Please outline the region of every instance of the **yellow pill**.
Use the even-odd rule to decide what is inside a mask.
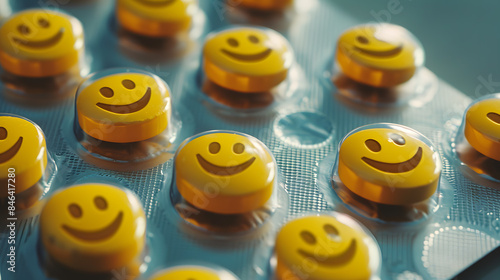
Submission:
[[[500,99],[497,95],[496,97],[483,100],[475,103],[467,110],[465,122],[465,131],[464,129],[465,136],[471,146],[482,154],[490,158],[500,161]]]
[[[102,184],[84,184],[66,188],[57,192],[49,198],[40,215],[40,235],[45,249],[51,257],[61,264],[76,270],[88,272],[104,272],[128,266],[140,255],[144,248],[146,229],[146,218],[140,202],[130,191],[126,191],[114,186]]]
[[[188,265],[184,266],[178,266],[163,270],[155,274],[150,280],[213,280],[239,280],[232,273],[222,270],[216,270],[206,267],[195,265]]]
[[[0,197],[6,197],[8,193],[7,188],[9,183],[15,186],[16,193],[21,193],[34,185],[42,178],[47,166],[47,150],[45,138],[43,133],[39,126],[28,120],[20,117],[4,115],[0,117],[0,182],[2,190]],[[9,173],[15,174],[15,178],[9,182]],[[9,170],[15,170],[10,173]]]
[[[69,15],[59,12],[41,9],[34,9],[17,13],[11,16],[0,28],[0,64],[7,71],[20,76],[31,77],[47,77],[57,75],[67,71],[83,59],[84,51],[84,37],[82,25],[79,20]]]
[[[79,89],[76,101],[76,107],[79,124],[84,132],[94,138],[105,141],[117,143],[127,143],[145,140],[156,136],[164,131],[169,123],[171,112],[171,106],[170,91],[167,84],[157,76],[142,73],[123,72],[104,76],[85,84]]]
[[[243,6],[254,9],[263,10],[282,10],[290,6],[293,2],[293,0],[240,0],[238,3]]]
[[[121,26],[130,31],[141,35],[153,37],[171,37],[186,31],[190,28],[195,9],[197,4],[197,0],[117,0],[116,12],[117,18]]]
[[[275,250],[275,254],[277,262],[276,275],[279,280],[349,280],[354,279],[359,280],[364,279],[369,280],[374,273],[370,264],[372,262],[370,254],[368,243],[371,238],[361,230],[353,228],[342,220],[338,220],[332,216],[322,215],[320,216],[308,216],[296,219],[283,226],[277,236]]]
[[[254,92],[266,92],[283,82],[287,77],[288,73],[293,61],[293,53],[291,47],[286,39],[278,33],[270,29],[262,28],[236,27],[213,34],[209,36],[205,44],[203,52],[203,65],[204,71],[209,80],[221,86],[235,91],[251,93]]]
[[[431,197],[437,189],[441,172],[441,161],[438,153],[417,137],[418,133],[408,128],[401,126],[397,128],[376,128],[361,130],[350,135],[341,144],[338,157],[338,170],[339,178],[346,187],[354,193],[368,200],[383,204],[400,205],[407,205],[423,201]]]
[[[420,44],[409,31],[402,27],[390,24],[375,24],[367,25],[357,26],[348,30],[341,35],[337,43],[336,56],[336,60],[342,71],[345,75],[354,80],[361,83],[376,87],[392,87],[403,83],[412,78],[417,69],[423,66],[424,60],[424,52]]]
[[[192,139],[180,148],[175,159],[176,184],[181,195],[191,204],[201,209],[211,212],[223,214],[236,214],[249,212],[263,206],[269,199],[273,191],[276,174],[276,165],[272,156],[262,142],[250,136],[227,132],[212,132]]]

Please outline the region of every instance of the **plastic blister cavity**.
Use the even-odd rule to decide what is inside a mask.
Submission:
[[[267,28],[236,26],[231,26],[220,31],[209,34],[204,45],[202,57],[202,65],[192,67],[197,69],[192,71],[191,75],[192,83],[188,83],[188,91],[195,93],[207,100],[206,104],[233,113],[242,113],[260,111],[267,108],[272,108],[279,104],[291,102],[306,82],[302,72],[295,62],[293,51],[287,40],[277,32]]]
[[[123,65],[123,54],[127,57],[126,61],[132,60],[140,64],[173,63],[192,52],[196,48],[198,39],[203,33],[206,27],[205,15],[198,5],[198,1],[192,0],[160,1],[162,2],[147,1],[119,0],[116,4],[115,13],[110,23],[110,29],[103,39],[121,51],[113,54],[108,57],[102,57],[106,60],[112,59],[105,66]],[[130,65],[129,61],[126,65]]]
[[[73,95],[83,75],[88,74],[89,68],[85,59],[85,49],[83,27],[78,19],[67,14],[55,10],[33,9],[14,14],[0,26],[0,64],[3,69],[1,76],[6,98],[15,102],[30,105],[48,105]]]
[[[274,217],[282,216],[287,203],[287,196],[282,186],[275,159],[266,146],[256,138],[242,133],[227,131],[210,131],[192,137],[186,140],[177,151],[175,159],[175,180],[170,190],[170,196],[174,207],[185,222],[205,232],[211,232],[223,235],[233,235],[254,230]]]
[[[380,23],[378,24],[368,24],[356,26],[347,30],[338,38],[335,55],[334,62],[328,66],[327,79],[331,80],[339,94],[348,101],[374,106],[391,106],[409,104],[418,106],[432,98],[430,89],[436,82],[435,76],[423,67],[424,63],[424,51],[419,41],[409,31],[402,27],[392,24]]]
[[[47,276],[59,279],[113,279],[113,272],[125,271],[127,276],[136,279],[143,269],[148,250],[146,244],[146,217],[139,200],[132,192],[112,185],[87,183],[66,188],[54,193],[45,204],[40,215],[39,246],[39,255],[41,265]]]
[[[110,69],[90,75],[80,86],[77,92],[75,109],[74,132],[77,142],[76,148],[79,155],[85,160],[102,168],[121,170],[136,170],[147,169],[162,163],[172,157],[170,149],[180,128],[180,121],[172,118],[171,91],[167,84],[157,76],[141,70],[121,69]]]
[[[55,164],[48,152],[44,133],[39,126],[27,119],[19,116],[6,114],[0,114],[0,181],[2,185],[2,193],[0,193],[0,204],[11,211],[8,213],[17,213],[22,215],[28,212],[18,210],[27,210],[38,205],[40,200],[49,190],[57,169]]]
[[[340,143],[337,159],[333,171],[333,187],[339,198],[349,207],[363,216],[387,222],[408,222],[424,219],[437,210],[439,202],[438,190],[442,168],[441,160],[436,148],[426,137],[411,128],[400,125],[382,123],[363,126],[352,131]]]
[[[368,229],[349,216],[335,212],[322,212],[318,213],[305,213],[291,220],[283,226],[277,235],[270,266],[271,272],[277,280],[293,279],[300,280],[364,279],[380,279],[382,257],[379,247],[375,239]]]
[[[204,265],[192,264],[194,265],[188,264],[190,265],[180,265],[168,268],[160,271],[154,274],[149,280],[160,280],[183,279],[192,279],[215,280],[239,280],[239,278],[231,272],[227,270],[217,266],[211,265]]]
[[[461,168],[465,174],[474,179],[489,182],[500,187],[500,94],[491,94],[483,97],[473,102],[467,109],[464,115],[462,123],[453,142],[453,150]]]

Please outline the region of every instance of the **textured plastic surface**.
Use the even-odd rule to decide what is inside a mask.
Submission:
[[[108,67],[123,66],[144,69],[164,79],[171,89],[172,109],[179,117],[180,129],[174,145],[194,134],[215,129],[233,130],[255,136],[267,146],[275,158],[289,197],[287,217],[291,217],[303,212],[333,210],[351,215],[372,232],[382,251],[381,279],[447,279],[500,244],[500,190],[466,178],[452,152],[448,153],[470,99],[436,77],[424,67],[406,84],[393,91],[373,91],[364,87],[353,87],[351,82],[341,89],[334,86],[331,79],[337,38],[347,29],[360,23],[337,7],[332,1],[297,1],[292,11],[256,13],[234,5],[239,1],[199,1],[207,19],[194,23],[201,36],[190,36],[188,54],[170,64],[159,59],[142,67],[136,56],[139,50],[135,45],[131,56],[129,44],[120,48],[119,44],[134,42],[130,36],[118,36],[112,1],[74,1],[58,7],[79,18],[83,22],[86,38],[87,60],[92,62],[92,72]],[[212,263],[231,271],[241,279],[269,279],[273,277],[262,265],[270,260],[255,261],[257,248],[263,246],[271,253],[276,233],[287,218],[260,226],[258,234],[223,238],[185,226],[171,204],[169,193],[173,180],[173,159],[155,167],[139,171],[107,171],[86,162],[75,151],[71,120],[75,113],[74,101],[71,97],[58,104],[34,108],[6,100],[1,86],[0,112],[11,113],[26,117],[38,124],[44,132],[48,149],[59,169],[46,195],[66,186],[84,183],[109,183],[125,187],[135,192],[142,202],[147,219],[148,230],[147,243],[151,249],[149,265],[143,270],[145,279],[158,271],[171,266],[188,264],[194,260]],[[443,164],[439,193],[439,207],[427,218],[415,223],[398,223],[384,224],[351,211],[336,195],[332,187],[331,177],[339,142],[348,132],[363,125],[380,122],[402,124],[420,132],[436,145]],[[230,22],[261,24],[275,28],[287,38],[294,51],[297,71],[301,82],[270,101],[259,99],[257,103],[266,105],[243,110],[214,101],[211,97],[202,93],[199,75],[203,39],[208,32],[228,27]],[[37,248],[38,226],[37,208],[17,222],[16,257],[16,274],[6,270],[9,257],[8,231],[4,232],[1,241],[1,274],[4,279],[47,279],[33,250]],[[112,272],[112,279],[127,279],[126,271]],[[16,3],[14,10],[33,6]],[[148,48],[145,57],[160,53]],[[373,96],[381,98],[383,106],[375,102]],[[255,100],[244,99],[245,104],[253,105]],[[285,202],[286,196],[277,196]],[[366,95],[359,94],[367,89]]]

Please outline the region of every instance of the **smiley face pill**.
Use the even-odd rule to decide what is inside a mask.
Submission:
[[[129,143],[149,139],[165,131],[169,123],[171,114],[171,107],[170,90],[167,84],[157,76],[140,72],[125,72],[106,74],[96,79],[92,77],[82,85],[77,94],[76,107],[79,125],[85,133],[94,138],[104,141],[116,143]]]
[[[175,170],[177,187],[183,198],[196,207],[210,212],[222,214],[242,214],[260,208],[269,200],[273,191],[276,178],[276,163],[265,145],[254,137],[230,132],[211,132],[192,139],[179,149],[175,159]]]
[[[79,20],[69,15],[59,12],[41,9],[32,9],[15,14],[8,19],[0,28],[0,64],[7,71],[16,75],[26,77],[48,77],[57,75],[66,72],[74,66],[78,64],[83,57],[84,51],[84,37],[82,25]]]
[[[7,115],[1,115],[0,120],[0,182],[2,185],[2,190],[0,197],[7,197],[7,187],[9,183],[8,169],[15,169],[15,189],[18,194],[28,189],[34,185],[42,178],[47,166],[47,148],[44,135],[40,127],[34,123],[24,118]]]
[[[464,133],[467,140],[474,149],[486,156],[495,160],[500,161],[500,98],[497,97],[485,99],[475,103],[466,111]]]
[[[291,47],[285,38],[277,32],[270,29],[263,28],[237,27],[218,32],[208,37],[203,50],[203,69],[208,79],[222,87],[235,91],[247,93],[268,91],[280,84],[287,78],[289,70],[293,61],[293,53]]]
[[[193,6],[197,5],[197,0],[118,0],[116,10],[117,18],[121,25],[126,29],[137,34],[152,37],[171,37],[186,31],[190,28],[194,11]]]
[[[145,214],[137,197],[130,192],[111,185],[99,184],[85,184],[69,187],[57,192],[49,198],[40,215],[40,235],[45,249],[51,257],[61,264],[76,270],[88,272],[103,272],[125,267],[140,255],[145,245],[146,223]]]
[[[184,280],[239,280],[234,274],[225,270],[219,269],[216,270],[211,268],[197,265],[183,265],[166,269],[159,272],[152,276],[149,280],[171,280],[175,279]]]
[[[336,51],[336,62],[344,74],[357,82],[375,87],[392,87],[403,83],[412,78],[417,70],[424,65],[424,52],[418,40],[407,30],[402,27],[395,25],[382,23],[384,24],[379,24],[356,26],[343,33],[338,40]]]
[[[354,221],[344,215],[341,219],[326,215],[306,216],[293,220],[282,227],[277,236],[275,250],[275,254],[277,263],[276,270],[277,279],[282,280],[290,279],[297,280],[329,280],[370,279],[375,273],[378,256],[373,253],[379,251],[376,244],[356,223],[356,228],[351,225]]]
[[[345,138],[340,147],[338,158],[338,175],[343,184],[351,191],[357,195],[374,202],[393,205],[408,205],[424,201],[429,198],[436,192],[441,174],[441,163],[439,155],[435,150],[423,141],[424,137],[417,132],[404,126],[392,125],[392,127],[384,128],[372,128],[360,130],[351,134]]]
[[[279,11],[291,6],[293,2],[293,0],[240,0],[238,3],[245,7],[264,11]]]

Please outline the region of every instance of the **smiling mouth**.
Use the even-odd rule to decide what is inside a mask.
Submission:
[[[160,1],[142,0],[135,0],[138,2],[143,4],[144,5],[152,7],[158,7],[167,6],[176,1],[174,0],[168,0]]]
[[[0,153],[0,164],[2,164],[8,161],[14,157],[17,154],[21,147],[23,141],[23,137],[19,137],[19,138],[15,144],[10,148],[6,151],[2,153]]]
[[[95,105],[99,107],[102,109],[113,113],[120,114],[128,114],[136,112],[141,110],[145,108],[149,103],[151,96],[151,89],[149,86],[146,92],[141,99],[133,103],[125,105],[114,105],[102,103],[98,103]]]
[[[123,219],[123,213],[121,210],[120,212],[114,220],[114,221],[107,226],[99,230],[91,231],[87,231],[75,229],[70,227],[66,225],[62,225],[63,230],[64,230],[71,236],[84,241],[91,242],[95,242],[107,239],[113,236],[119,229]]]
[[[61,28],[55,35],[45,40],[38,41],[28,40],[18,38],[14,37],[13,40],[16,44],[31,48],[37,49],[48,48],[53,46],[57,44],[62,38],[64,34],[64,28]]]
[[[402,50],[403,49],[403,45],[402,44],[397,47],[389,50],[383,51],[376,51],[364,49],[365,48],[354,47],[356,51],[357,51],[366,55],[377,57],[381,57],[382,58],[394,56],[398,55]]]
[[[410,171],[414,169],[420,162],[422,158],[423,152],[422,148],[420,146],[414,156],[410,159],[406,161],[398,163],[388,163],[377,161],[364,157],[361,159],[366,163],[372,167],[378,170],[389,173],[401,173]]]
[[[250,54],[248,55],[235,53],[221,48],[221,52],[232,58],[236,60],[247,62],[257,62],[261,61],[265,59],[271,54],[272,50],[273,49],[268,48],[268,49],[260,53],[254,54]]]
[[[212,174],[220,176],[229,176],[237,174],[245,170],[254,162],[256,158],[254,157],[243,163],[238,165],[225,167],[216,165],[213,164],[204,159],[200,154],[196,154],[199,163],[204,170]]]
[[[350,262],[354,258],[357,248],[357,244],[355,239],[352,239],[347,249],[342,252],[338,254],[331,255],[325,256],[317,254],[312,254],[301,249],[298,250],[298,253],[307,259],[312,259],[318,263],[322,265],[329,266],[341,266],[346,264]]]

